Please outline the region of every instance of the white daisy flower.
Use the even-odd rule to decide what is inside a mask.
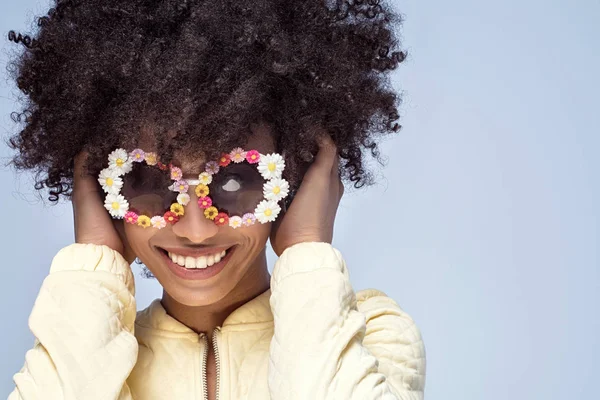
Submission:
[[[100,172],[98,180],[104,191],[109,194],[119,194],[120,190],[122,189],[123,183],[122,179],[119,176],[118,172],[110,168],[105,168]]]
[[[281,209],[278,204],[274,201],[270,200],[264,200],[259,203],[254,212],[255,215],[258,221],[262,223],[273,222],[277,217]]]
[[[210,174],[206,172],[203,172],[199,174],[199,178],[198,178],[201,184],[208,185],[212,182],[213,179],[211,174]]]
[[[261,156],[257,169],[266,180],[276,178],[280,178],[285,167],[285,162],[282,156],[276,153],[272,153],[274,154],[262,155]]]
[[[177,202],[182,205],[185,206],[190,202],[190,198],[189,194],[185,193],[180,193],[177,197]]]
[[[155,228],[161,229],[165,227],[166,226],[166,222],[164,218],[165,217],[159,216],[154,216],[156,217],[152,217],[150,221],[152,226]]]
[[[234,216],[229,218],[229,226],[230,226],[235,229],[242,226],[243,222],[241,217],[239,216]]]
[[[107,210],[109,211],[110,215],[118,219],[122,219],[128,210],[129,206],[128,202],[122,195],[118,194],[119,195],[113,194],[107,194],[104,205]]]
[[[279,178],[275,178],[266,182],[263,187],[263,191],[264,197],[268,200],[272,200],[277,202],[284,198],[288,195],[289,191],[289,185],[287,181],[283,179]]]
[[[131,171],[132,167],[132,162],[129,158],[127,152],[123,149],[117,149],[110,153],[108,158],[109,160],[109,168],[113,168],[117,172],[119,176],[127,173]]]

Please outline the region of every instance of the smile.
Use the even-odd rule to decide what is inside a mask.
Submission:
[[[204,280],[219,274],[225,267],[237,246],[229,246],[227,247],[199,249],[179,248],[171,248],[167,249],[159,248],[161,254],[165,261],[169,270],[178,277],[188,280]]]

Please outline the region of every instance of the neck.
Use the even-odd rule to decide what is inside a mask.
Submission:
[[[249,267],[246,273],[235,288],[224,297],[216,302],[208,305],[198,306],[191,306],[180,303],[172,297],[163,289],[163,293],[161,302],[167,313],[174,318],[195,331],[206,333],[210,341],[214,329],[218,326],[222,326],[226,318],[236,309],[268,290],[270,286],[270,275],[268,271],[265,251],[255,260],[253,265]]]

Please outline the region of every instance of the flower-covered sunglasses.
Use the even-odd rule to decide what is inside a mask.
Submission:
[[[197,205],[204,210],[203,215],[219,226],[228,225],[234,228],[275,221],[281,210],[279,203],[289,194],[289,183],[281,177],[285,166],[284,158],[276,153],[264,155],[255,150],[244,151],[240,148],[235,148],[229,153],[223,153],[218,161],[211,161],[205,164],[205,170],[199,174],[198,179],[184,179],[180,168],[171,164],[167,165],[160,162],[156,154],[138,149],[129,152],[119,147],[108,155],[109,166],[100,172],[98,180],[106,195],[104,205],[114,219],[123,219],[128,223],[144,227],[164,228],[168,224],[175,224],[185,213],[185,208],[191,199],[188,193],[191,187],[195,186],[194,192],[198,198]]]

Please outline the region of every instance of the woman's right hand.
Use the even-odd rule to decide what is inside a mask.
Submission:
[[[75,157],[74,164],[73,192],[72,201],[74,217],[75,243],[88,243],[107,246],[117,251],[131,264],[135,260],[135,255],[128,244],[123,231],[123,220],[113,220],[105,208],[103,202],[103,192],[96,178],[88,174],[85,166],[85,162],[88,156],[88,152],[82,151]]]

